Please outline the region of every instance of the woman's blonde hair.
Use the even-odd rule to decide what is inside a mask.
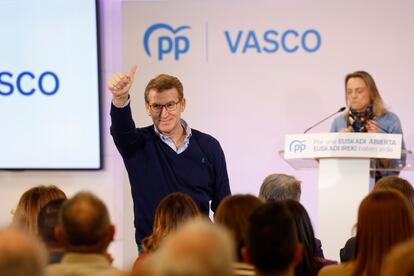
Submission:
[[[180,192],[175,192],[164,197],[158,206],[155,213],[155,217],[152,234],[142,241],[142,248],[144,253],[150,253],[156,251],[162,242],[169,233],[177,229],[177,227],[181,225],[188,220],[199,216],[199,210],[196,204],[190,196]]]
[[[67,198],[64,192],[57,187],[53,185],[48,186],[40,185],[32,188],[23,193],[16,207],[12,222],[12,227],[14,227],[35,236],[38,234],[38,217],[40,209],[44,206],[50,201],[56,199],[65,199]]]
[[[348,80],[352,78],[358,78],[362,79],[365,83],[368,89],[372,106],[373,112],[376,116],[380,116],[385,115],[383,114],[387,112],[387,110],[384,105],[384,103],[378,90],[374,80],[372,76],[368,73],[364,71],[356,71],[345,76],[345,99],[348,106],[346,89]]]

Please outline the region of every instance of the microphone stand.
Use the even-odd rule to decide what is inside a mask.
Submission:
[[[305,134],[310,130],[323,122],[327,120],[338,113],[342,112],[347,108],[345,107],[341,107],[339,110],[323,119],[320,121],[311,126],[304,131],[304,135]]]

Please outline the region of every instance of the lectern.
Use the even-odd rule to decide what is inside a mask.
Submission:
[[[317,235],[322,241],[325,258],[339,260],[339,250],[352,235],[352,230],[357,220],[357,212],[360,203],[370,190],[370,179],[373,172],[378,169],[375,165],[377,159],[392,159],[392,167],[384,168],[380,170],[393,171],[399,171],[403,169],[406,163],[405,152],[401,152],[402,134],[365,133],[320,133],[316,134],[309,134],[287,135],[285,139],[285,147],[282,156],[294,169],[318,168],[319,178],[318,185],[318,224],[316,228]]]

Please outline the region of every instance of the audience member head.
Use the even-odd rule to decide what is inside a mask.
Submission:
[[[309,216],[306,210],[298,201],[294,200],[285,200],[283,202],[289,210],[295,222],[297,233],[298,241],[304,246],[302,262],[298,266],[296,269],[299,274],[306,272],[315,271],[317,268],[315,262],[315,258],[317,255],[317,249],[315,243],[315,237],[311,221]]]
[[[236,243],[238,257],[240,262],[242,259],[241,250],[245,245],[246,234],[248,222],[248,218],[255,208],[262,205],[263,201],[256,197],[252,195],[233,195],[231,196],[227,196],[219,205],[215,213],[215,222],[223,225],[227,227],[231,232],[233,236]]]
[[[59,225],[56,232],[57,237],[64,245],[68,252],[87,253],[104,253],[112,240],[115,232],[114,227],[110,222],[109,214],[105,205],[102,201],[90,192],[79,192],[73,197],[67,200],[62,207],[59,216]]]
[[[382,266],[382,270],[381,276],[410,276],[414,275],[414,239],[409,240],[409,241],[401,243],[394,247],[391,251],[386,257],[384,262]]]
[[[46,251],[39,241],[35,240],[34,236],[30,236],[26,233],[20,232],[15,229],[11,229],[7,230],[0,230],[0,276],[41,276],[45,275],[46,259]]]
[[[294,177],[289,175],[283,174],[271,174],[265,178],[260,188],[259,197],[260,198],[265,201],[272,201],[289,199],[293,199],[299,201],[301,194],[301,182]]]
[[[232,275],[232,264],[234,260],[234,245],[230,235],[226,229],[218,225],[212,224],[209,220],[197,219],[186,223],[175,232],[171,233],[155,255],[151,256],[157,258],[157,265],[158,275],[170,275],[201,276]]]
[[[413,236],[414,228],[412,210],[409,205],[408,201],[399,191],[391,190],[376,190],[369,194],[362,202],[359,206],[354,259],[355,263],[353,275],[379,275],[384,256],[390,251],[392,247],[398,243],[409,239]]]
[[[45,206],[40,209],[38,217],[38,229],[39,235],[48,248],[59,248],[62,246],[56,238],[55,233],[55,228],[58,224],[58,219],[60,210],[66,199],[57,199],[49,201]]]
[[[178,226],[190,219],[194,218],[199,215],[199,210],[196,204],[189,195],[179,192],[175,192],[164,197],[157,207],[155,214],[155,218],[153,226],[153,231],[150,236],[143,240],[142,247],[144,252],[152,252],[157,250],[160,244],[170,232],[177,229]]]
[[[263,204],[254,210],[249,219],[246,243],[246,249],[243,254],[245,259],[256,267],[257,272],[261,275],[294,275],[295,267],[301,262],[302,254],[302,245],[299,244],[294,220],[289,210],[284,203],[278,201]]]
[[[45,204],[51,200],[58,199],[66,199],[65,193],[57,187],[53,185],[47,186],[40,185],[32,188],[23,193],[19,201],[14,214],[12,222],[12,227],[16,228],[29,233],[34,236],[37,236],[38,232],[38,215],[40,210]]]
[[[407,199],[412,209],[414,210],[414,190],[411,184],[406,180],[402,178],[395,176],[386,176],[377,181],[374,188],[375,190],[380,189],[394,189],[400,191]]]

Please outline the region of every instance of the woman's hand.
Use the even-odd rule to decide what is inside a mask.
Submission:
[[[346,133],[352,132],[352,128],[350,125],[349,127],[341,129],[340,132],[348,132]]]
[[[376,121],[372,120],[368,120],[367,125],[366,123],[366,128],[368,133],[376,133],[380,132],[380,129]]]

